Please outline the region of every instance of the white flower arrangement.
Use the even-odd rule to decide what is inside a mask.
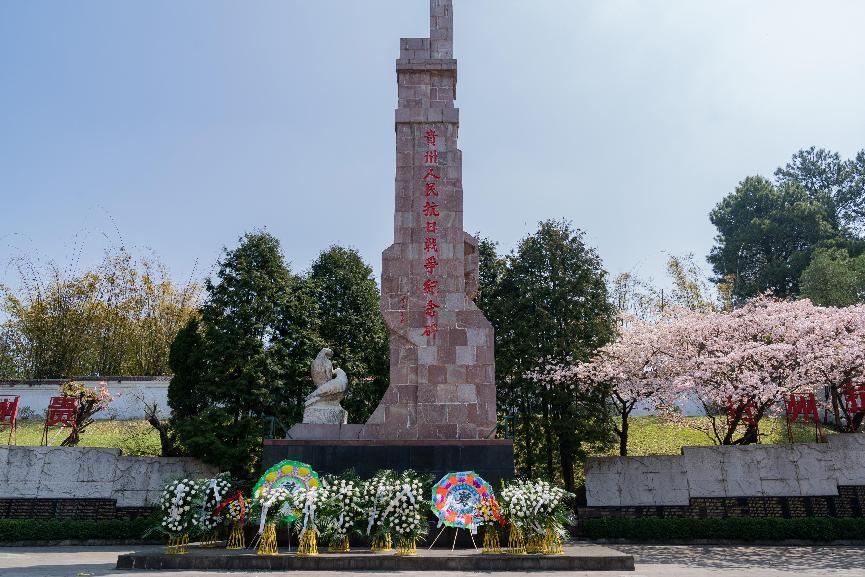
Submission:
[[[224,473],[210,479],[201,479],[196,482],[201,503],[193,517],[193,523],[196,530],[202,533],[210,532],[221,523],[223,519],[215,513],[216,508],[229,494],[232,488],[232,484],[228,474]]]
[[[285,514],[291,511],[299,512],[300,516],[296,521],[300,533],[308,528],[316,529],[316,511],[319,495],[319,487],[311,487],[309,488],[297,488],[290,494],[290,498],[282,507],[290,507],[291,509],[281,511]]]
[[[194,480],[186,478],[170,482],[163,489],[159,502],[159,506],[162,513],[161,530],[172,535],[179,535],[187,532],[194,527],[194,504],[200,494],[198,483]]]
[[[364,528],[366,534],[376,538],[388,533],[388,529],[383,522],[382,511],[389,501],[388,496],[396,480],[396,474],[390,470],[380,470],[371,478],[361,482],[360,487],[361,494],[359,500],[361,507],[365,513],[367,522]]]
[[[337,540],[348,536],[351,531],[356,528],[358,524],[364,517],[364,511],[362,501],[362,489],[360,481],[353,475],[347,476],[330,476],[324,479],[324,483],[318,493],[317,514],[321,531],[332,540]]]
[[[292,495],[292,491],[285,486],[273,487],[264,486],[260,489],[255,497],[255,503],[260,517],[267,521],[276,521],[283,517],[287,516],[293,508]]]
[[[246,517],[245,506],[241,505],[241,500],[235,499],[223,508],[222,511],[223,518],[232,522],[238,522],[244,520]]]
[[[385,505],[380,514],[380,523],[397,537],[405,539],[414,539],[424,536],[428,530],[428,525],[425,519],[425,508],[430,505],[425,497],[427,489],[425,479],[413,471],[406,471],[398,475],[394,475],[388,484],[383,484],[381,493],[384,498],[380,501]]]
[[[504,487],[500,493],[500,504],[505,517],[514,525],[528,534],[543,535],[550,526],[559,533],[564,532],[564,525],[572,522],[573,515],[565,501],[574,496],[562,489],[542,480],[515,480]]]

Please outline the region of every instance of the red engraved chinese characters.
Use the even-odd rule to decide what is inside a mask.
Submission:
[[[423,212],[424,216],[429,217],[439,217],[440,213],[438,210],[438,204],[434,202],[426,201],[423,207]]]
[[[423,216],[430,220],[426,220],[426,231],[427,235],[424,239],[424,244],[423,248],[425,253],[438,253],[439,249],[437,233],[438,229],[437,220],[431,220],[441,216],[439,209],[439,204],[430,200],[433,197],[439,197],[438,182],[441,177],[437,174],[433,167],[429,167],[422,179],[425,201],[422,210]],[[433,300],[438,288],[438,280],[432,277],[440,263],[434,254],[432,254],[424,261],[424,267],[429,278],[425,279],[421,288],[424,294],[429,296],[424,311],[428,320],[423,329],[423,335],[431,338],[435,337],[438,327],[435,321],[441,305]],[[437,134],[433,128],[429,128],[423,133],[427,149],[424,154],[424,160],[426,164],[438,165]]]
[[[438,314],[437,310],[441,306],[430,299],[427,302],[425,309],[425,315],[429,317],[434,317]]]
[[[439,265],[438,261],[435,256],[429,256],[424,263],[424,267],[427,271],[427,273],[431,275],[438,266]]]

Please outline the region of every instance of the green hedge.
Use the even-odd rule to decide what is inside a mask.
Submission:
[[[845,518],[810,517],[793,519],[779,518],[733,518],[711,519],[677,518],[607,518],[582,520],[580,524],[580,536],[592,539],[625,539],[638,541],[709,540],[778,541],[791,539],[817,541],[854,540],[865,540],[865,518]]]
[[[139,518],[130,520],[125,519],[90,521],[73,520],[0,519],[0,542],[31,541],[76,540],[98,539],[103,540],[125,540],[142,539],[144,535],[154,524],[153,518]],[[158,534],[150,537],[159,539]]]

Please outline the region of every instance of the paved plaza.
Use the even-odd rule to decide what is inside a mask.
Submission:
[[[865,546],[779,547],[757,546],[680,546],[622,545],[615,548],[634,555],[637,560],[636,572],[531,573],[536,576],[593,575],[708,577],[712,576],[739,577],[772,577],[788,575],[799,577],[865,577]],[[182,571],[173,572],[151,571],[141,572],[114,569],[118,554],[136,551],[160,552],[161,547],[67,547],[21,548],[0,548],[0,577],[93,577],[143,575],[150,577],[178,576],[183,577],[215,577],[231,575],[256,575],[306,577],[331,575],[323,572],[206,572]],[[400,573],[405,576],[433,577],[431,572]],[[365,572],[357,574],[367,577],[391,575],[384,573]],[[488,573],[487,575],[513,575],[515,573]]]

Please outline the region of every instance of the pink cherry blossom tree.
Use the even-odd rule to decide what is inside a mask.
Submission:
[[[653,323],[630,318],[622,322],[623,329],[616,340],[598,350],[590,362],[560,365],[550,365],[528,376],[540,382],[550,382],[588,388],[603,388],[620,421],[611,425],[619,440],[619,451],[622,456],[627,454],[630,415],[637,404],[643,402],[659,402],[662,394],[669,392],[670,375],[668,369],[671,357],[667,351],[670,319],[666,319]]]
[[[842,308],[828,307],[815,307],[819,312],[812,330],[800,336],[797,345],[798,366],[795,376],[802,388],[812,386],[827,387],[835,420],[841,431],[853,433],[861,430],[865,417],[857,389],[865,384],[865,304]]]
[[[685,317],[676,325],[675,346],[671,348],[674,359],[670,384],[672,396],[682,400],[686,398],[696,399],[703,408],[708,419],[696,422],[716,443],[725,445],[754,443],[759,440],[759,420],[777,409],[791,390],[800,386],[800,382],[793,378],[797,365],[795,342],[800,332],[809,330],[808,318],[813,312],[810,303],[789,303],[761,297],[728,314],[714,313]]]
[[[604,347],[587,363],[546,366],[531,375],[535,379],[593,388],[601,387],[621,420],[612,426],[620,441],[620,455],[627,455],[629,418],[635,406],[643,401],[656,407],[664,417],[701,430],[719,445],[758,443],[760,422],[765,416],[784,414],[785,404],[793,394],[808,394],[828,386],[837,420],[843,431],[856,432],[863,427],[865,403],[856,387],[865,387],[865,304],[846,308],[816,307],[809,300],[785,301],[760,296],[731,312],[678,311],[653,322],[631,320],[623,322],[618,339]],[[696,402],[703,409],[706,419],[685,418],[677,407]]]

